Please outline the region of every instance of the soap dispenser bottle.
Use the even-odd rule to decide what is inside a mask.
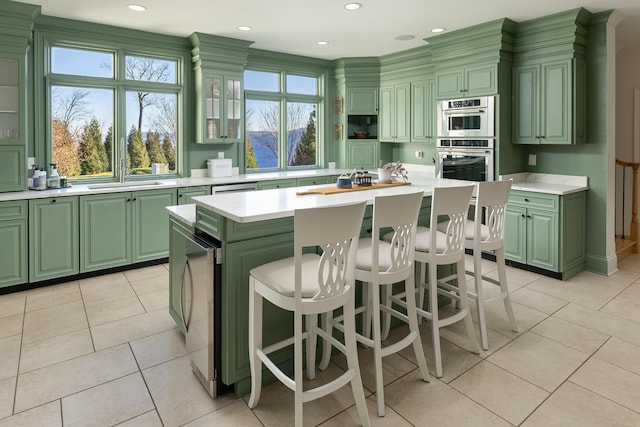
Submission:
[[[46,190],[47,188],[47,176],[46,167],[45,165],[40,171],[38,183],[39,184],[37,189],[40,190]]]
[[[56,163],[51,163],[50,166],[50,177],[48,181],[48,188],[55,189],[59,188],[60,187],[59,182],[59,175],[57,171],[57,167]]]

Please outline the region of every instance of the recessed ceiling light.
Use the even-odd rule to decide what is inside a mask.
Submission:
[[[134,11],[139,11],[137,12],[145,11],[146,9],[146,7],[141,5],[134,4],[130,4],[129,3],[128,8]]]
[[[252,28],[249,26],[239,26],[238,29],[242,31],[250,31]]]
[[[359,3],[348,3],[346,4],[345,4],[344,8],[348,10],[356,10],[360,8],[361,8],[362,5]]]
[[[320,45],[325,46],[323,45],[327,45],[330,43],[326,41],[318,41],[317,44]]]
[[[395,40],[402,41],[412,40],[416,37],[413,35],[400,35],[395,37]]]
[[[433,33],[440,33],[445,31],[445,28],[435,28],[430,31]]]

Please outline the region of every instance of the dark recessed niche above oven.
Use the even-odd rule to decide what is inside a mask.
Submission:
[[[347,115],[347,139],[378,139],[378,115]]]

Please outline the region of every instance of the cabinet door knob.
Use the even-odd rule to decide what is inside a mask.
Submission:
[[[55,203],[56,201],[56,199],[52,199],[51,202],[51,203]]]
[[[529,215],[527,215],[527,218],[529,219],[532,217]]]
[[[527,198],[524,199],[525,202],[529,202],[529,199]]]
[[[136,201],[137,199],[138,198],[133,198],[132,201]]]
[[[129,202],[132,200],[129,198],[125,201]]]

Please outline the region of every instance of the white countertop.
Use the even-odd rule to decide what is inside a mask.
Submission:
[[[420,191],[426,196],[432,195],[434,187],[445,187],[473,185],[473,182],[414,176],[409,185],[325,195],[321,194],[311,194],[301,195],[295,194],[311,188],[332,187],[336,184],[323,185],[308,187],[300,187],[266,190],[252,192],[232,193],[209,196],[199,196],[192,199],[196,205],[212,211],[240,223],[247,223],[293,216],[295,210],[319,207],[327,207],[364,201],[371,205],[375,197],[380,195],[405,194]]]
[[[584,191],[588,189],[588,178],[583,176],[562,175],[552,174],[528,173],[517,173],[519,174],[503,175],[499,176],[499,180],[504,180],[513,179],[512,190],[518,190],[559,195],[565,195],[580,191]]]
[[[196,214],[195,216],[196,204],[184,204],[186,205],[169,206],[165,207],[171,217],[175,218],[180,221],[194,228],[196,224]]]
[[[0,201],[37,199],[41,198],[113,193],[118,192],[144,190],[172,188],[208,185],[219,185],[256,182],[280,179],[335,175],[339,175],[346,170],[340,169],[314,169],[308,170],[246,174],[227,177],[214,178],[204,177],[192,178],[160,179],[154,180],[151,175],[147,181],[132,180],[122,184],[116,182],[97,184],[101,188],[89,188],[96,184],[75,184],[68,188],[58,189],[49,189],[41,191],[30,190],[26,191],[0,193]]]

